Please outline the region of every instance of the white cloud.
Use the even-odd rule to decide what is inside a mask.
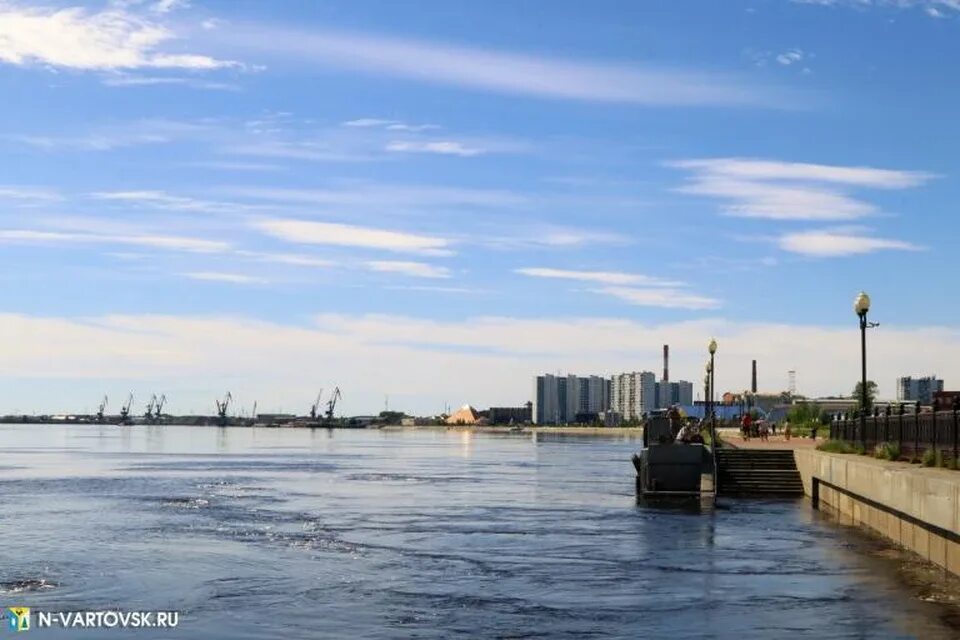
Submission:
[[[230,91],[239,91],[240,87],[235,84],[202,80],[197,78],[165,76],[143,76],[119,73],[120,74],[110,74],[103,77],[102,82],[105,86],[120,87],[163,86],[178,85],[196,89]]]
[[[385,126],[385,129],[389,131],[397,131],[415,133],[431,130],[440,129],[440,125],[428,124],[413,125],[397,122]]]
[[[443,141],[408,140],[404,141],[392,141],[387,144],[386,149],[392,152],[423,153],[439,154],[444,155],[454,155],[464,157],[472,157],[486,153],[486,150],[480,148],[467,146],[459,142],[453,141]]]
[[[37,187],[6,185],[0,185],[0,199],[6,199],[34,203],[46,203],[60,201],[64,198],[57,192],[51,189]]]
[[[236,197],[285,203],[344,206],[390,207],[394,209],[404,207],[486,207],[495,208],[518,207],[530,203],[529,198],[522,194],[506,190],[461,188],[420,185],[397,185],[360,182],[353,186],[341,187],[333,189],[297,189],[270,187],[232,187],[223,189],[223,193]]]
[[[346,127],[369,128],[379,128],[394,124],[397,121],[381,119],[373,118],[361,118],[340,123]]]
[[[960,1],[956,0],[791,0],[796,3],[825,6],[848,7],[859,9],[865,9],[877,7],[902,9],[921,8],[929,15],[936,18],[942,17],[942,11],[960,11]]]
[[[444,403],[517,406],[530,399],[533,376],[549,370],[601,375],[660,367],[662,344],[671,345],[671,378],[692,380],[699,389],[708,337],[715,335],[719,344],[716,373],[718,390],[741,389],[748,383],[751,359],[758,359],[761,391],[779,391],[787,388],[787,370],[796,370],[799,392],[812,395],[849,394],[860,375],[860,347],[849,299],[823,299],[819,305],[846,309],[851,321],[839,326],[747,322],[716,318],[655,324],[615,318],[548,317],[524,318],[472,316],[461,320],[441,320],[403,316],[322,314],[311,327],[239,317],[123,315],[77,318],[0,314],[0,335],[8,337],[0,364],[0,377],[24,391],[0,396],[0,413],[31,409],[76,411],[95,402],[105,394],[123,396],[132,389],[139,398],[164,388],[174,413],[212,412],[212,397],[222,395],[225,378],[241,403],[259,399],[261,407],[309,407],[318,386],[344,388],[344,410],[349,415],[369,413],[382,405],[385,392],[400,409],[422,413],[438,412]],[[892,325],[883,316],[883,299],[874,295],[874,313],[884,326],[871,334],[870,377],[879,383],[881,397],[894,398],[894,378],[910,371],[934,371],[947,380],[960,378],[960,332],[954,327]],[[303,362],[324,362],[318,376],[303,376]],[[104,370],[123,385],[104,389]]]
[[[108,244],[141,246],[167,250],[200,253],[217,253],[229,250],[229,243],[189,237],[145,234],[119,235],[90,233],[57,232],[33,230],[6,229],[0,231],[0,243],[55,244]]]
[[[783,91],[755,87],[731,76],[659,67],[628,61],[620,64],[541,57],[535,55],[355,33],[311,31],[267,27],[263,25],[235,25],[219,37],[231,45],[312,64],[405,78],[430,83],[456,86],[508,94],[587,101],[653,105],[754,105],[795,104],[800,101],[794,96],[787,97]]]
[[[235,62],[217,59],[206,55],[163,52],[158,47],[177,37],[169,28],[142,16],[135,15],[119,5],[99,12],[90,12],[81,7],[59,8],[29,6],[8,2],[0,5],[0,62],[17,65],[37,64],[82,70],[107,70],[152,68],[206,70],[237,66]],[[173,6],[176,2],[161,2],[154,7]]]
[[[190,0],[158,0],[150,6],[150,10],[156,13],[160,13],[161,14],[170,12],[177,9],[186,8],[190,7]]]
[[[841,228],[809,231],[784,234],[778,240],[779,246],[786,251],[814,257],[837,257],[864,254],[882,250],[899,250],[918,251],[924,248],[906,241],[869,236],[856,229],[845,229]]]
[[[217,213],[230,213],[250,209],[250,205],[202,200],[182,196],[178,196],[155,190],[137,190],[130,191],[93,192],[89,196],[100,200],[133,204],[166,210],[189,211]]]
[[[355,247],[405,253],[416,253],[426,255],[451,255],[450,242],[444,238],[380,229],[333,223],[326,223],[287,219],[267,219],[254,222],[254,227],[267,234],[286,241],[296,243]]]
[[[515,269],[515,272],[526,276],[542,278],[566,279],[578,281],[596,282],[613,285],[633,285],[677,287],[683,283],[638,274],[619,272],[566,270],[551,268],[535,267]]]
[[[422,278],[449,278],[451,274],[448,268],[420,262],[400,261],[371,261],[364,264],[368,269],[378,272],[393,273]]]
[[[51,135],[19,134],[2,136],[4,139],[28,145],[46,151],[105,151],[134,146],[166,143],[186,138],[193,139],[210,134],[211,126],[205,123],[182,122],[159,119],[147,119],[115,126],[94,128],[87,132],[76,135]]]
[[[800,62],[805,58],[804,52],[800,49],[790,49],[777,55],[775,59],[780,65],[787,66]]]
[[[633,305],[664,308],[676,308],[696,310],[715,309],[721,306],[721,302],[716,299],[693,294],[685,290],[666,288],[638,288],[615,286],[610,286],[597,289],[590,290],[595,293],[611,296]]]
[[[828,165],[745,158],[714,158],[668,162],[668,166],[693,171],[693,176],[688,184],[680,188],[681,192],[713,197],[730,202],[721,209],[730,216],[788,220],[850,220],[870,215],[877,210],[873,205],[850,196],[846,191],[854,187],[889,189],[901,189],[922,185],[935,176],[925,172],[882,169],[869,167]]]
[[[320,268],[329,268],[337,265],[335,262],[330,260],[299,254],[258,252],[241,250],[234,252],[239,256],[254,259],[259,261],[298,266]]]
[[[189,279],[201,281],[218,282],[246,285],[255,285],[266,284],[269,282],[267,279],[260,277],[228,272],[215,272],[206,271],[202,272],[188,272],[179,274]]]
[[[885,189],[898,189],[919,186],[936,176],[927,172],[880,169],[871,167],[831,165],[777,161],[764,159],[731,157],[727,158],[695,159],[669,162],[668,166],[694,170],[702,174],[750,180],[780,180],[822,182]]]
[[[442,128],[437,125],[431,124],[423,124],[415,125],[393,120],[374,118],[362,118],[343,122],[341,125],[347,127],[372,128],[381,128],[390,131],[394,131],[415,133]]]

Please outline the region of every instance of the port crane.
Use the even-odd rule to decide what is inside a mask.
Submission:
[[[342,398],[342,396],[339,387],[336,387],[330,399],[327,403],[326,415],[326,419],[328,422],[333,420],[334,414],[335,409],[337,401]]]
[[[144,414],[144,418],[146,422],[151,423],[154,421],[154,408],[158,401],[156,394],[153,394],[149,402],[148,403]]]
[[[162,394],[156,404],[154,411],[154,421],[159,421],[161,417],[163,408],[167,400],[165,394]]]
[[[219,400],[215,400],[216,404],[218,416],[218,424],[221,426],[227,426],[229,419],[227,415],[229,405],[232,399],[232,395],[228,390],[222,402]]]
[[[320,407],[323,390],[322,388],[317,396],[315,401],[312,406],[309,413],[311,420],[316,420],[319,414]]]
[[[130,412],[134,396],[132,392],[128,396],[127,402],[121,407],[120,418],[120,424],[125,425],[130,424]]]
[[[95,419],[97,423],[103,423],[105,411],[108,403],[108,397],[105,395],[99,406],[98,410],[96,414]]]

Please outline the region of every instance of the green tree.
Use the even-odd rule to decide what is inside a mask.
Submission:
[[[867,382],[866,407],[861,407],[863,395],[862,394],[862,382],[857,382],[853,392],[853,396],[856,401],[856,406],[858,410],[864,410],[869,411],[872,409],[877,392],[877,385],[873,380],[868,380]]]

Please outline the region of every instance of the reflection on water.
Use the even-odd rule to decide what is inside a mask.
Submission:
[[[950,638],[956,634],[941,622],[941,609],[912,597],[889,573],[889,566],[861,551],[861,540],[812,512],[804,501],[730,501],[716,509],[654,508],[637,502],[630,458],[636,440],[422,431],[391,432],[180,427],[18,426],[0,426],[0,540],[0,605],[64,609],[175,609],[184,612],[177,638],[457,637],[894,638]]]

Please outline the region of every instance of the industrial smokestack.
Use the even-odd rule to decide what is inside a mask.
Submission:
[[[669,382],[669,345],[663,345],[663,382]]]
[[[753,393],[757,393],[757,361],[752,359],[752,380],[751,389]]]

